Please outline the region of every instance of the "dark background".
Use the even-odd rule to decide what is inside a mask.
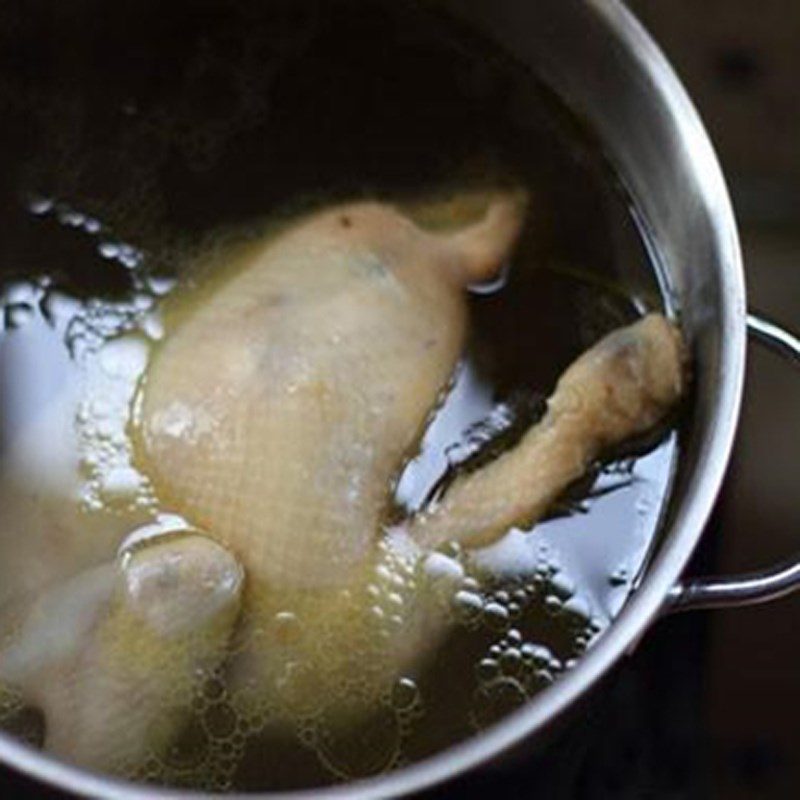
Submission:
[[[800,19],[800,4],[792,0],[631,0],[630,4],[662,45],[694,97],[715,142],[730,183],[741,228],[751,309],[765,312],[796,331],[800,328]],[[709,614],[699,666],[701,677],[697,723],[709,795],[728,799],[800,797],[800,640],[796,632],[800,619],[800,596],[768,606]],[[717,524],[707,537],[717,571],[728,571],[757,568],[798,551],[800,514],[798,470],[800,466],[800,382],[797,375],[774,357],[751,350],[742,423],[732,466],[718,510]],[[664,624],[664,637],[677,621]]]

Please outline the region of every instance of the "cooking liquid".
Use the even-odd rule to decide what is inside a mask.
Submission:
[[[520,65],[421,5],[377,2],[317,3],[240,3],[201,15],[174,4],[137,7],[135,18],[95,16],[95,24],[62,36],[34,14],[0,25],[0,52],[13,52],[8,30],[30,51],[25,68],[10,60],[0,68],[1,164],[11,179],[0,188],[2,332],[0,336],[0,547],[30,553],[30,578],[0,586],[0,611],[32,590],[48,559],[70,575],[114,557],[120,537],[168,512],[133,463],[127,427],[132,399],[152,346],[162,335],[159,304],[164,296],[197,283],[201,256],[309,207],[359,195],[412,204],[416,198],[513,179],[526,185],[532,197],[529,228],[503,278],[470,293],[471,339],[451,389],[433,417],[417,454],[398,475],[392,522],[419,508],[461,470],[473,468],[507,447],[543,412],[543,401],[568,363],[604,333],[663,303],[653,264],[626,201],[603,159],[576,121]],[[533,533],[518,529],[469,560],[455,548],[445,552],[467,569],[452,599],[449,633],[433,657],[399,678],[368,717],[348,726],[315,710],[291,726],[271,718],[268,707],[244,715],[229,703],[223,672],[198,687],[183,738],[127,774],[132,778],[212,789],[286,789],[366,776],[422,759],[492,723],[556,681],[609,625],[631,592],[653,546],[676,458],[676,432],[669,430],[598,468],[564,497]],[[41,741],[41,720],[11,695],[5,701],[4,726],[30,741]],[[64,550],[52,550],[40,528],[56,520],[66,528]],[[80,548],[69,545],[70,514],[84,533]],[[123,59],[129,40],[144,48],[141,63]]]

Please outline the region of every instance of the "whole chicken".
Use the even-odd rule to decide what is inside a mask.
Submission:
[[[171,557],[190,565],[178,573],[180,589],[155,596],[159,618],[183,620],[199,635],[181,643],[171,670],[185,675],[202,663],[222,663],[234,708],[292,724],[318,712],[353,726],[372,712],[398,677],[422,663],[448,630],[450,600],[463,566],[434,551],[451,540],[471,549],[492,543],[516,523],[534,523],[606,448],[654,427],[674,406],[684,392],[686,355],[678,329],[658,313],[611,334],[578,359],[559,380],[544,417],[515,446],[478,470],[459,476],[440,499],[401,524],[387,525],[394,483],[418,444],[453,375],[468,330],[466,288],[495,276],[510,257],[526,218],[525,196],[512,191],[493,194],[481,219],[453,230],[425,230],[391,205],[375,202],[348,203],[298,219],[279,231],[219,253],[207,279],[165,301],[165,338],[150,357],[129,420],[136,466],[152,485],[162,508],[181,516],[194,533],[146,546],[136,558],[153,560],[156,574]],[[90,590],[94,623],[74,627],[83,650],[41,647],[49,629],[39,601],[21,614],[21,632],[0,653],[0,677],[43,708],[53,750],[98,769],[116,769],[145,750],[141,741],[161,714],[159,748],[181,725],[174,708],[164,708],[158,681],[143,691],[144,665],[154,665],[153,649],[177,646],[160,630],[143,645],[141,629],[131,624],[132,592],[113,588],[133,567],[128,563],[72,577],[63,590],[69,597]],[[104,706],[103,713],[80,712],[47,684],[68,675],[71,696]],[[143,723],[130,729],[108,721],[136,703]],[[202,572],[205,590],[186,588]],[[223,599],[195,609],[205,595]],[[119,669],[128,642],[128,668]]]

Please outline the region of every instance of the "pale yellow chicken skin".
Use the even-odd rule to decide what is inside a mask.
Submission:
[[[347,204],[300,219],[278,235],[237,248],[225,266],[225,281],[168,302],[166,338],[148,365],[131,420],[138,467],[151,481],[162,504],[218,543],[213,559],[225,565],[208,586],[226,585],[223,621],[200,615],[199,633],[213,621],[213,654],[184,648],[175,670],[223,658],[219,651],[230,644],[226,672],[234,706],[267,708],[276,718],[291,722],[322,708],[357,724],[407,669],[419,664],[443,637],[458,570],[425,570],[431,550],[452,539],[473,548],[493,542],[516,523],[537,521],[557,496],[607,447],[649,429],[671,410],[684,391],[686,353],[676,328],[661,315],[652,315],[607,337],[580,358],[561,378],[545,417],[514,448],[476,472],[458,478],[435,508],[427,508],[389,534],[383,527],[394,481],[412,453],[460,358],[468,325],[465,296],[467,285],[491,278],[509,257],[523,225],[526,204],[518,193],[497,194],[481,220],[454,232],[426,232],[398,210],[380,203]],[[40,678],[62,669],[73,681],[79,662],[73,652],[20,682],[26,650],[0,656],[0,678],[17,685],[43,707],[48,724],[55,732],[74,730],[61,696],[44,690]],[[53,748],[80,763],[106,770],[133,758],[143,747],[128,730],[118,747],[103,714],[84,717],[81,749]],[[119,604],[127,601],[118,591],[107,604],[104,620],[84,633],[94,643],[101,630],[117,629],[116,652],[129,635],[133,662],[142,648]],[[92,662],[84,681],[106,668],[100,645],[92,644],[82,658]],[[150,695],[139,692],[149,724],[158,716],[158,685]],[[174,594],[177,618],[192,618],[180,604],[198,599],[183,591]],[[244,587],[238,624],[239,588],[227,559],[242,566]],[[115,698],[120,696],[119,671],[108,659]],[[135,667],[124,675],[141,682],[143,673]],[[180,720],[161,725],[159,730],[176,730]],[[98,758],[92,739],[105,743]]]
[[[352,204],[311,216],[268,243],[258,242],[239,256],[241,270],[197,308],[178,310],[180,321],[148,368],[139,414],[140,452],[144,470],[156,483],[163,500],[230,547],[246,564],[249,581],[264,580],[274,587],[314,587],[345,582],[376,541],[389,496],[390,482],[422,434],[425,422],[448,383],[462,349],[466,325],[465,285],[491,276],[507,256],[522,226],[522,203],[512,196],[496,201],[482,221],[453,235],[427,234],[394,208],[375,203]]]

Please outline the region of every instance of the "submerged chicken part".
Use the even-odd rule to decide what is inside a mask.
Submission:
[[[494,198],[482,220],[456,232],[432,233],[421,229],[397,210],[374,203],[343,206],[307,218],[274,239],[256,242],[239,254],[226,282],[194,307],[191,300],[173,309],[174,326],[149,368],[139,407],[139,460],[163,499],[181,514],[232,549],[244,566],[248,578],[247,621],[240,630],[241,645],[230,667],[231,686],[246,707],[264,699],[290,720],[332,704],[353,713],[346,686],[355,681],[363,714],[405,669],[421,662],[440,640],[448,618],[441,583],[432,582],[420,566],[426,551],[454,539],[470,547],[486,545],[516,523],[535,521],[567,485],[579,477],[602,449],[652,427],[672,406],[683,390],[683,348],[675,328],[658,314],[610,336],[571,366],[559,384],[545,419],[512,450],[476,473],[457,480],[436,508],[425,509],[389,538],[381,531],[394,479],[413,450],[461,355],[466,327],[465,289],[471,282],[491,278],[504,264],[523,225],[524,205],[518,195]],[[392,594],[396,606],[388,612],[381,604],[383,594]]]
[[[240,254],[232,277],[197,308],[175,309],[179,322],[149,366],[140,407],[140,460],[162,497],[179,513],[223,542],[245,563],[250,581],[265,580],[272,587],[316,587],[344,582],[370,551],[389,499],[390,482],[416,442],[461,353],[466,327],[465,286],[493,275],[505,261],[522,227],[524,202],[514,194],[494,200],[482,221],[454,233],[426,233],[394,208],[376,203],[346,205],[308,218],[272,240],[256,242]]]
[[[123,773],[139,765],[150,753],[160,753],[182,727],[193,694],[201,689],[204,681],[222,662],[238,612],[242,585],[242,570],[228,552],[204,536],[184,535],[141,547],[116,561],[80,574],[19,609],[16,628],[0,655],[0,680],[20,693],[24,701],[40,707],[45,717],[45,749],[88,768]]]
[[[647,431],[663,419],[683,395],[685,379],[685,356],[679,331],[661,315],[652,313],[637,323],[609,334],[572,364],[560,378],[543,419],[530,430],[516,446],[479,471],[457,479],[436,508],[424,511],[410,523],[411,536],[421,545],[434,548],[454,539],[471,548],[489,545],[515,524],[537,522],[569,484],[579,479],[604,450]]]
[[[488,545],[515,524],[535,522],[605,449],[646,431],[666,416],[685,390],[685,352],[679,333],[662,315],[653,315],[607,336],[576,361],[560,379],[543,419],[512,448],[481,468],[457,478],[442,498],[388,531],[385,526],[395,481],[455,373],[468,327],[464,290],[472,283],[490,280],[505,264],[524,225],[525,197],[511,191],[493,196],[482,219],[453,231],[424,231],[397,209],[378,203],[347,204],[311,215],[274,234],[231,249],[208,282],[165,303],[166,333],[145,369],[131,421],[135,462],[164,509],[181,516],[196,533],[152,540],[117,560],[93,551],[84,570],[14,611],[15,626],[0,645],[0,679],[45,712],[47,749],[85,766],[131,774],[130,765],[166,749],[187,721],[184,701],[211,670],[224,675],[231,705],[239,716],[297,726],[313,714],[341,730],[379,712],[398,677],[415,672],[443,639],[452,621],[451,602],[470,563],[469,549]],[[458,560],[434,551],[451,540],[467,548]],[[392,767],[393,751],[387,746],[385,758],[372,761],[370,771]],[[340,777],[359,773],[325,761]],[[36,585],[57,580],[54,566]]]

